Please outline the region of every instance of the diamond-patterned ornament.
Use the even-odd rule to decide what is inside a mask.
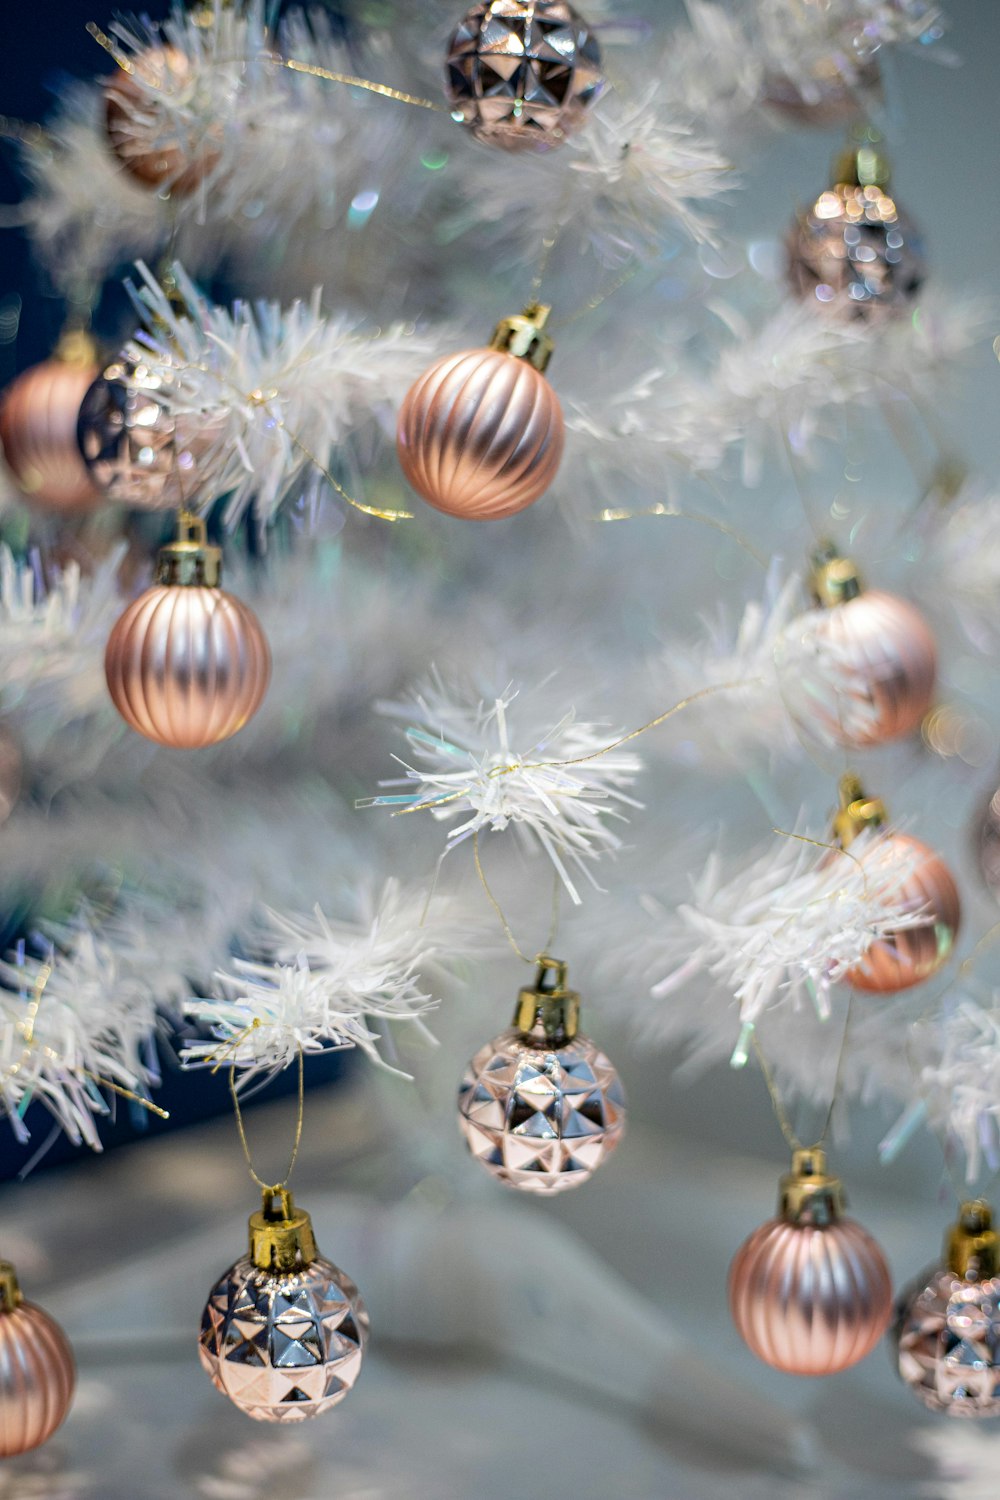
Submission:
[[[900,1376],[919,1400],[933,1411],[954,1417],[995,1417],[1000,1415],[1000,1276],[969,1283],[947,1267],[935,1267],[905,1290],[898,1301],[894,1335]]]
[[[557,145],[582,124],[588,107],[601,92],[600,50],[590,27],[566,0],[487,0],[470,8],[451,38],[446,61],[446,92],[455,118],[468,126],[477,139],[509,149]]]
[[[458,1096],[460,1129],[473,1156],[502,1183],[526,1191],[548,1195],[582,1185],[617,1146],[625,1127],[625,1098],[619,1075],[607,1057],[582,1033],[558,1046],[538,1046],[514,1026],[483,1047],[471,1061],[461,1083]]]
[[[357,1288],[347,1275],[320,1255],[304,1266],[286,1273],[260,1270],[248,1255],[231,1267],[213,1288],[203,1314],[199,1345],[200,1361],[215,1385],[251,1418],[263,1421],[299,1421],[322,1414],[342,1400],[358,1379],[368,1335],[369,1315]]]
[[[141,509],[175,508],[184,504],[197,488],[196,464],[189,446],[177,442],[177,424],[168,411],[160,374],[141,363],[120,357],[107,366],[83,397],[76,432],[83,458],[97,487],[113,502]]]
[[[808,211],[798,216],[788,238],[788,278],[792,289],[801,297],[838,312],[868,317],[878,309],[904,311],[910,308],[924,280],[924,262],[920,234],[882,186],[841,183],[825,191]]]

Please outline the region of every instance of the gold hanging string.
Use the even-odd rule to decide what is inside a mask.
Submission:
[[[550,929],[544,945],[535,956],[530,956],[523,951],[516,939],[510,924],[488,882],[481,861],[479,841],[479,830],[475,829],[472,838],[475,867],[483,889],[498,918],[507,940],[517,957],[529,965],[535,965],[553,949],[558,929],[560,916],[560,880],[557,872],[554,876],[552,910]]]
[[[553,332],[557,332],[569,327],[589,313],[597,310],[602,304],[625,286],[644,268],[639,264],[634,264],[629,270],[621,275],[606,289],[597,294],[575,312],[553,322],[551,326]]]
[[[777,1122],[788,1147],[793,1152],[805,1149],[817,1150],[823,1147],[830,1129],[841,1086],[854,999],[853,989],[849,998],[829,1106],[819,1137],[807,1148],[803,1148],[802,1143],[792,1126],[775,1083],[773,1073],[765,1058],[755,1028],[751,1033],[751,1040]]]
[[[291,429],[287,428],[283,420],[276,418],[277,425],[286,432],[291,442],[320,473],[340,497],[356,510],[371,517],[391,522],[396,522],[414,519],[413,512],[376,507],[360,501],[350,495],[329,470],[305,445]],[[251,401],[260,394],[256,392],[251,395]]]
[[[702,513],[680,509],[672,505],[659,502],[649,507],[636,510],[607,508],[598,513],[594,520],[603,523],[641,519],[653,517],[663,517],[687,520],[707,526],[732,540],[747,553],[766,571],[770,560],[757,550],[750,541],[734,528],[722,521]]]
[[[807,524],[817,544],[824,540],[822,528],[818,527],[813,512],[812,502],[807,500],[806,492],[802,479],[799,463],[794,453],[787,433],[782,425],[781,432],[782,442],[791,478]]]
[[[849,849],[839,845],[773,826],[772,832],[778,836],[812,845],[850,859],[856,864],[862,876],[863,888],[866,900],[869,894],[868,879],[868,873],[861,859]]]
[[[979,958],[982,951],[992,945],[1000,933],[1000,921],[992,924],[986,932],[977,942],[968,956],[963,960],[958,970],[958,976],[963,978],[973,969]]]
[[[280,1182],[274,1184],[263,1181],[255,1171],[235,1080],[236,1064],[231,1062],[229,1069],[229,1089],[233,1103],[239,1136],[249,1173],[253,1181],[262,1191],[276,1194],[286,1187],[293,1173],[298,1157],[302,1136],[304,1116],[304,1054],[301,1044],[298,1049],[298,1077],[296,1122],[292,1149],[284,1177]]]

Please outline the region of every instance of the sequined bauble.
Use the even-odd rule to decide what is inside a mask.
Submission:
[[[69,512],[92,509],[104,499],[91,480],[77,445],[76,432],[80,405],[98,370],[93,364],[53,357],[23,372],[8,386],[0,404],[0,433],[5,459],[21,490],[32,503],[52,510]]]
[[[872,589],[824,610],[813,639],[818,647],[828,646],[833,667],[822,675],[829,685],[828,696],[814,696],[810,709],[811,719],[826,737],[847,748],[857,749],[897,740],[917,730],[932,703],[936,684],[937,652],[934,637],[920,612],[908,600]]]
[[[455,117],[467,125],[479,140],[508,149],[555,145],[581,126],[589,106],[601,92],[600,51],[591,28],[566,0],[492,0],[472,6],[457,28],[449,45],[446,63],[446,92]]]
[[[565,427],[559,400],[544,374],[525,360],[498,349],[482,348],[447,356],[434,364],[411,387],[400,410],[397,432],[397,452],[406,479],[431,506],[450,515],[475,520],[493,520],[512,515],[538,500],[555,478],[564,449]]]
[[[133,729],[164,746],[188,749],[199,748],[225,740],[240,730],[260,707],[270,678],[270,651],[257,617],[246,604],[218,587],[157,584],[131,603],[114,625],[106,647],[105,668],[109,691],[117,709]]]
[[[991,795],[978,829],[977,848],[979,863],[985,884],[994,898],[1000,901],[1000,788]]]
[[[938,1266],[927,1270],[902,1292],[897,1304],[893,1337],[900,1376],[919,1400],[932,1410],[952,1417],[1000,1417],[1000,1276],[970,1283],[946,1267]]]
[[[94,483],[110,500],[129,507],[143,509],[176,508],[188,500],[199,483],[194,444],[178,440],[177,425],[168,408],[163,391],[163,378],[157,371],[142,363],[121,357],[112,362],[88,389],[80,408],[78,427],[79,446]]]
[[[299,1269],[283,1272],[261,1270],[246,1256],[231,1267],[213,1288],[203,1314],[199,1345],[201,1362],[216,1387],[252,1419],[273,1422],[295,1422],[318,1416],[340,1402],[358,1380],[368,1336],[369,1315],[357,1287],[341,1270],[321,1256]]]
[[[873,873],[882,883],[898,869],[900,877],[897,895],[893,897],[904,911],[922,914],[914,926],[902,927],[875,940],[859,964],[845,975],[844,982],[859,990],[887,995],[918,985],[935,974],[952,955],[961,920],[961,906],[956,884],[946,864],[934,851],[913,836],[896,832],[879,833],[859,855],[864,870]]]
[[[789,285],[798,296],[838,313],[869,316],[878,310],[909,311],[926,274],[919,233],[882,186],[841,183],[825,191],[808,211],[797,216],[787,242]]]
[[[201,123],[201,111],[190,107],[198,87],[197,72],[187,54],[174,46],[152,47],[135,56],[131,73],[120,70],[104,86],[106,125],[109,144],[122,165],[135,180],[149,188],[166,189],[179,196],[192,194],[218,162],[220,154],[216,127]]]
[[[829,1375],[848,1368],[869,1354],[886,1331],[893,1307],[890,1274],[879,1245],[863,1227],[846,1217],[824,1226],[789,1222],[779,1217],[762,1225],[747,1239],[735,1256],[729,1272],[729,1304],[736,1328],[751,1350],[764,1362],[784,1372],[799,1375]]]
[[[71,1347],[61,1328],[45,1311],[29,1302],[19,1300],[16,1305],[6,1304],[0,1314],[0,1457],[12,1457],[29,1451],[45,1443],[60,1425],[69,1411],[75,1387],[75,1366]]]
[[[625,1098],[619,1075],[607,1057],[583,1034],[550,1049],[532,1044],[515,1028],[510,1028],[485,1046],[472,1059],[461,1082],[458,1098],[460,1129],[473,1156],[502,1183],[530,1192],[548,1195],[582,1185],[618,1145],[625,1127]]]

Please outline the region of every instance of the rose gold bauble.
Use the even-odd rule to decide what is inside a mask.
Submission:
[[[192,91],[194,81],[191,60],[183,51],[171,46],[149,48],[134,59],[134,73],[119,72],[105,84],[106,122],[109,144],[122,165],[136,181],[150,188],[167,188],[179,197],[193,192],[218,162],[220,152],[216,143],[205,133],[186,135],[177,129],[176,117],[157,104],[158,94],[180,104]]]
[[[100,504],[103,497],[90,478],[77,445],[76,432],[80,404],[98,371],[93,362],[55,356],[21,373],[8,387],[0,403],[0,438],[7,464],[28,501],[43,507],[62,512],[89,510]]]
[[[63,1331],[44,1310],[22,1299],[13,1266],[0,1262],[0,1458],[21,1455],[43,1444],[61,1424],[70,1408],[75,1385],[75,1366],[72,1351]]]
[[[827,1176],[822,1151],[795,1151],[791,1173],[782,1180],[778,1217],[759,1227],[737,1251],[728,1274],[730,1311],[739,1335],[762,1361],[785,1373],[809,1376],[834,1374],[850,1367],[870,1353],[886,1331],[892,1311],[892,1287],[888,1267],[878,1244],[858,1223],[842,1216],[843,1198],[839,1180]]]
[[[554,480],[563,453],[565,434],[561,403],[543,373],[553,345],[540,331],[549,309],[535,307],[498,325],[490,347],[443,357],[413,384],[402,405],[397,428],[397,452],[406,479],[431,506],[452,516],[475,520],[494,520],[514,514],[536,501]]]
[[[890,832],[878,836],[860,856],[865,871],[877,871],[882,878],[895,864],[907,871],[900,885],[898,899],[904,910],[922,913],[920,921],[875,940],[860,963],[846,973],[844,982],[869,993],[891,994],[914,986],[934,975],[951,956],[961,921],[960,897],[954,880],[945,862],[927,845],[907,834]]]
[[[239,731],[260,707],[270,678],[270,651],[257,617],[247,605],[218,587],[219,552],[205,543],[203,522],[183,515],[179,540],[159,553],[158,582],[132,602],[113,627],[105,652],[105,672],[110,695],[121,715],[133,729],[162,745],[188,750],[223,741]]]

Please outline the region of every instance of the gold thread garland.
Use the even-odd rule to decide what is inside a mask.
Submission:
[[[273,1184],[263,1181],[255,1170],[251,1153],[235,1080],[236,1063],[230,1063],[228,1079],[229,1090],[233,1102],[238,1133],[250,1176],[254,1182],[262,1191],[277,1194],[287,1186],[297,1162],[302,1137],[304,1118],[304,1052],[300,1043],[297,1056],[298,1068],[297,1107],[295,1130],[292,1148],[285,1174],[281,1181]],[[255,1019],[254,1025],[259,1025],[259,1020]],[[254,1028],[247,1027],[248,1032]]]

